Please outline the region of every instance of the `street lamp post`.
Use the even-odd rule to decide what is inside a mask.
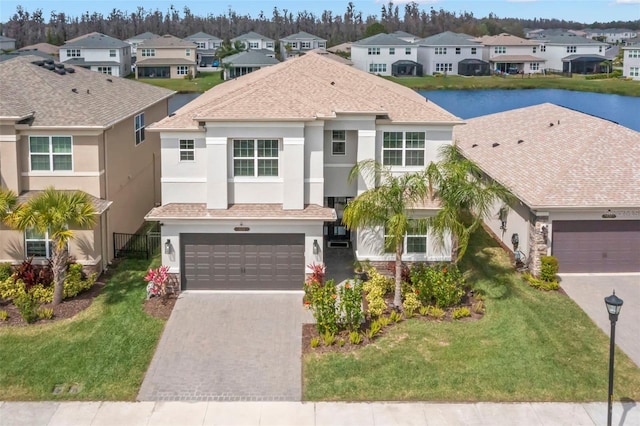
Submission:
[[[615,327],[623,302],[623,300],[617,297],[614,290],[612,295],[605,298],[604,299],[611,323],[610,344],[609,371],[608,405],[607,425],[611,426],[612,422],[612,412],[613,390],[614,364],[615,333]]]

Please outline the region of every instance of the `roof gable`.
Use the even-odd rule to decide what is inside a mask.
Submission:
[[[269,38],[255,32],[250,32],[243,34],[231,39],[231,41],[242,40],[253,40],[258,39],[268,41],[273,41],[273,40]]]
[[[191,35],[185,38],[185,40],[199,40],[204,39],[209,40],[213,40],[217,41],[221,40],[220,38],[203,32],[202,31]]]
[[[413,46],[413,44],[397,37],[391,34],[381,33],[372,36],[352,43],[352,46]]]
[[[300,32],[281,38],[281,41],[290,41],[307,40],[311,40],[326,41],[326,40],[319,37],[303,31],[300,31]]]
[[[416,43],[423,46],[480,46],[480,44],[473,36],[462,33],[455,33],[450,31],[446,31],[420,40]]]
[[[129,47],[128,44],[120,40],[101,33],[93,32],[80,37],[68,41],[60,48],[93,48],[97,49],[101,48],[106,49],[111,49]]]
[[[196,48],[196,44],[190,41],[181,39],[169,34],[164,35],[159,37],[153,38],[148,39],[142,42],[138,47],[141,48]]]

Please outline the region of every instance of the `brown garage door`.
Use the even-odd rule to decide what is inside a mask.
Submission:
[[[181,264],[182,278],[181,286],[183,290],[302,290],[304,278],[304,234],[180,234],[182,260]]]
[[[553,221],[552,254],[558,258],[560,272],[568,273],[577,272],[585,272],[589,273],[598,272],[606,273],[615,272],[640,272],[640,221]]]

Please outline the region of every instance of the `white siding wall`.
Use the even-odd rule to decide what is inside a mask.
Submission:
[[[446,54],[435,54],[436,48],[432,46],[420,46],[417,53],[419,62],[423,65],[423,71],[425,75],[431,75],[438,72],[436,64],[443,63],[452,63],[452,71],[447,74],[458,74],[458,66],[459,62],[465,59],[482,59],[482,46],[475,46],[476,53],[472,54],[472,47],[460,47],[460,54],[456,54],[456,46],[438,46],[438,48],[446,48]]]
[[[624,49],[623,68],[623,76],[630,78],[634,80],[640,80],[640,75],[631,75],[632,67],[634,68],[634,74],[640,73],[640,57],[631,57],[631,51],[640,52],[640,46],[634,46],[628,49]],[[633,56],[637,56],[635,52]]]
[[[595,54],[604,56],[605,52],[605,46],[601,46],[602,48],[598,45],[584,45],[576,44],[576,52],[569,53],[567,50],[568,44],[564,44],[562,45],[546,45],[546,52],[540,52],[536,55],[547,60],[544,66],[546,69],[563,70],[563,65],[562,58],[576,54]]]
[[[400,60],[409,60],[417,62],[417,53],[418,49],[417,46],[391,46],[391,48],[395,49],[395,53],[391,56],[389,53],[390,46],[380,46],[380,55],[368,55],[368,49],[376,46],[360,46],[352,45],[351,54],[351,60],[356,68],[370,73],[370,64],[386,64],[386,72],[374,72],[374,74],[378,74],[388,76],[392,75],[392,64]],[[411,53],[407,56],[405,49],[409,47]]]

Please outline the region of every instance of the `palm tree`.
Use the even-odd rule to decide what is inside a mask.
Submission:
[[[11,212],[17,201],[17,197],[15,193],[8,189],[0,188],[0,221],[4,220],[7,215]]]
[[[52,242],[51,253],[52,270],[54,279],[54,293],[53,304],[57,305],[62,301],[63,297],[64,282],[68,258],[68,243],[73,237],[73,232],[70,227],[90,228],[94,225],[96,211],[86,193],[79,191],[58,191],[51,187],[39,193],[17,207],[14,211],[6,215],[5,222],[14,229],[24,231],[31,229],[40,234],[49,234],[49,238]]]
[[[430,218],[429,225],[438,246],[445,247],[446,240],[451,236],[452,252],[452,260],[455,264],[462,258],[466,251],[471,234],[482,224],[483,220],[488,219],[495,212],[497,203],[510,204],[513,198],[512,194],[503,186],[487,178],[478,166],[473,162],[463,157],[455,145],[445,145],[439,149],[440,159],[439,163],[431,163],[424,172],[430,198],[439,200],[441,207],[436,216]]]
[[[395,252],[395,281],[394,304],[397,308],[402,308],[402,259],[405,235],[411,227],[426,228],[426,221],[412,219],[410,212],[411,207],[423,201],[428,189],[421,174],[411,173],[395,176],[386,168],[379,163],[372,160],[365,160],[357,164],[351,171],[349,177],[350,182],[361,176],[366,179],[374,179],[375,187],[360,194],[345,207],[342,221],[348,229],[384,227],[385,231],[385,249]]]

